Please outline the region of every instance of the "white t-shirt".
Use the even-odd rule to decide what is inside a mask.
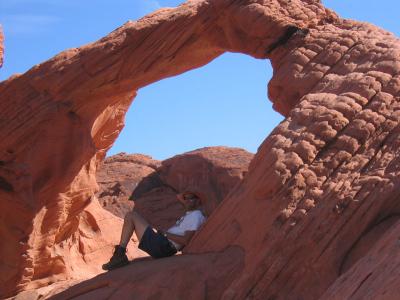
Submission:
[[[185,231],[195,231],[205,222],[205,218],[201,211],[199,210],[192,210],[194,211],[189,211],[183,216],[170,228],[166,231],[169,233],[182,236],[184,235]],[[177,250],[181,250],[182,246],[173,241],[170,241],[173,243]]]

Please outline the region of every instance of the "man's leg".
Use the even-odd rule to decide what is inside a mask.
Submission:
[[[102,268],[105,270],[110,270],[127,265],[129,261],[126,255],[126,247],[134,231],[135,231],[138,239],[140,241],[142,237],[144,232],[149,225],[148,223],[140,214],[133,210],[126,214],[121,234],[120,244],[116,247],[113,255],[108,263],[104,264]]]
[[[130,212],[129,212],[125,215],[124,222],[121,234],[120,244],[119,245],[124,248],[126,248],[133,233],[135,230],[138,241],[140,241],[142,237],[144,232],[149,225],[149,223],[138,213],[134,210]]]

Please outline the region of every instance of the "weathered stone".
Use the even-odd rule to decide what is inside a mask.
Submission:
[[[183,207],[177,200],[177,194],[188,190],[198,193],[202,199],[203,210],[206,215],[210,215],[223,199],[240,183],[248,169],[253,154],[239,148],[219,147],[207,147],[178,155],[161,162],[153,160],[148,156],[136,154],[132,155],[121,153],[106,159],[97,171],[97,180],[100,189],[97,196],[102,206],[122,219],[128,211],[132,210],[134,203],[128,200],[129,196],[135,203],[135,207],[155,228],[168,229],[184,213]]]
[[[184,153],[163,161],[157,171],[142,181],[132,195],[135,201],[135,208],[153,225],[158,228],[166,229],[173,225],[180,216],[184,213],[182,205],[177,200],[177,194],[188,190],[197,193],[202,200],[203,211],[207,217],[211,214],[228,194],[233,191],[243,179],[248,170],[253,154],[239,148],[219,147],[207,147]]]
[[[358,258],[344,274],[340,276],[321,298],[322,299],[396,299],[399,297],[400,277],[400,258],[399,253],[400,249],[399,236],[400,224],[398,216],[387,219],[380,223],[365,234],[350,252],[357,252]]]
[[[104,274],[85,282],[79,284],[64,293],[52,297],[52,299],[76,299],[89,297],[98,298],[113,298],[132,299],[132,297],[138,299],[219,299],[237,272],[240,272],[243,266],[243,259],[244,254],[239,247],[230,247],[219,253],[208,253],[197,255],[179,255],[159,260],[154,260],[147,258],[137,260],[133,262],[129,266]],[[142,281],[146,282],[150,281],[154,284],[135,286],[134,292],[130,286],[131,282],[139,282]],[[169,286],[174,286],[176,289],[170,289]],[[164,272],[157,272],[160,268]],[[51,297],[52,293],[46,295]],[[167,272],[169,276],[165,276]]]
[[[162,163],[148,156],[139,154],[133,154],[119,153],[119,154],[106,158],[96,172],[96,178],[99,186],[99,190],[96,195],[102,207],[119,217],[123,218],[128,211],[132,210],[133,204],[129,199],[133,191],[144,178],[153,173]]]

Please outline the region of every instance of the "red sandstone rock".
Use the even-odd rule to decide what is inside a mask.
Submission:
[[[151,157],[145,155],[135,154],[130,155],[125,153],[119,153],[119,154],[106,158],[98,169],[96,175],[97,182],[99,186],[99,190],[96,195],[102,207],[119,217],[123,218],[127,212],[131,210],[133,206],[133,202],[128,200],[135,188],[142,179],[152,173],[154,173],[156,168],[160,166],[160,162],[152,159]]]
[[[243,178],[254,155],[242,149],[225,147],[207,147],[175,156],[162,162],[155,161],[146,156],[120,154],[107,158],[97,172],[97,180],[100,187],[98,198],[103,207],[118,216],[123,218],[127,212],[133,208],[133,202],[127,200],[134,190],[133,197],[136,209],[155,227],[163,229],[169,228],[184,213],[182,205],[176,199],[177,194],[186,190],[197,191],[203,200],[204,211],[208,216]]]
[[[316,0],[271,0],[251,1],[215,0],[211,1],[190,1],[175,9],[163,9],[136,22],[129,22],[98,42],[81,48],[68,50],[22,75],[0,83],[0,239],[7,242],[0,250],[0,277],[3,297],[48,284],[53,281],[72,278],[80,272],[73,260],[64,260],[73,251],[81,262],[86,252],[75,246],[61,252],[60,245],[71,239],[76,244],[95,229],[100,219],[87,217],[85,210],[95,191],[95,168],[122,129],[124,115],[137,89],[158,80],[204,65],[225,51],[241,52],[259,58],[270,58],[275,73],[269,85],[269,94],[275,108],[287,117],[261,145],[242,184],[221,203],[187,248],[190,254],[157,261],[143,261],[138,275],[126,276],[137,265],[92,279],[60,295],[56,299],[126,299],[139,290],[141,298],[286,299],[317,299],[325,295],[330,298],[340,287],[344,288],[340,295],[362,299],[374,296],[394,297],[398,288],[398,274],[388,265],[392,260],[397,267],[398,229],[391,226],[370,251],[360,251],[349,259],[348,255],[371,227],[388,217],[398,214],[400,119],[400,42],[395,36],[370,24],[340,19]],[[208,267],[220,262],[219,256],[234,248],[244,255],[233,255],[236,268],[229,259],[217,267]],[[96,238],[107,240],[110,233],[98,231]],[[341,267],[349,261],[349,269],[340,277]],[[79,264],[82,269],[91,268],[90,262]],[[345,284],[341,280],[356,278]],[[200,288],[199,281],[207,281]],[[170,274],[179,273],[178,279]],[[191,282],[193,276],[200,280]]]
[[[369,248],[364,255],[359,257],[359,259],[352,268],[342,275],[335,281],[321,298],[322,299],[383,299],[393,300],[399,298],[400,276],[400,260],[399,249],[400,251],[399,238],[400,224],[398,216],[389,219],[378,225],[369,232],[366,237],[367,241],[363,241],[364,236],[359,243],[364,243],[363,247]],[[379,236],[374,233],[375,229],[379,231]]]
[[[254,155],[244,150],[238,148],[216,147],[207,147],[176,156],[162,162],[162,166],[159,170],[160,177],[163,182],[174,189],[178,191],[190,190],[198,193],[203,197],[205,212],[209,215],[217,206],[232,190],[244,177],[248,170],[249,164]]]
[[[222,294],[226,289],[236,273],[241,271],[244,254],[239,247],[230,247],[219,253],[208,253],[197,255],[179,255],[159,260],[154,260],[149,258],[139,259],[133,262],[128,266],[99,276],[90,280],[77,285],[69,290],[54,297],[51,299],[96,299],[101,298],[130,299],[219,299]],[[151,281],[154,284],[137,285],[133,291],[130,282],[141,282],[147,282]],[[171,286],[177,287],[174,289],[168,288]],[[164,272],[157,272],[161,269]],[[169,276],[164,276],[167,272]]]
[[[176,199],[176,194],[188,190],[198,193],[203,201],[203,207],[205,215],[210,215],[220,203],[243,179],[253,155],[245,150],[237,148],[221,147],[207,147],[178,155],[163,161],[160,168],[158,168],[156,173],[151,175],[148,181],[144,180],[143,185],[140,182],[133,194],[136,209],[142,213],[150,223],[158,228],[165,229],[170,227],[184,213],[183,208]]]

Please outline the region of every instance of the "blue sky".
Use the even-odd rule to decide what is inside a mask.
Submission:
[[[269,62],[265,60],[257,60],[241,54],[226,53],[206,66],[153,84],[140,90],[126,117],[126,126],[108,154],[111,155],[119,152],[142,153],[150,155],[157,159],[164,159],[180,153],[207,146],[223,145],[243,148],[256,153],[257,148],[273,128],[282,120],[281,116],[272,110],[266,91],[267,84],[272,75],[272,71]],[[76,47],[99,39],[127,21],[137,19],[161,7],[173,7],[185,1],[166,0],[24,0],[0,0],[0,19],[6,38],[6,53],[4,66],[0,71],[0,81],[15,73],[23,73],[34,65],[48,59],[67,48]],[[400,36],[400,19],[398,15],[400,8],[400,0],[354,0],[350,1],[336,0],[322,0],[326,6],[333,9],[343,17],[371,22]]]

